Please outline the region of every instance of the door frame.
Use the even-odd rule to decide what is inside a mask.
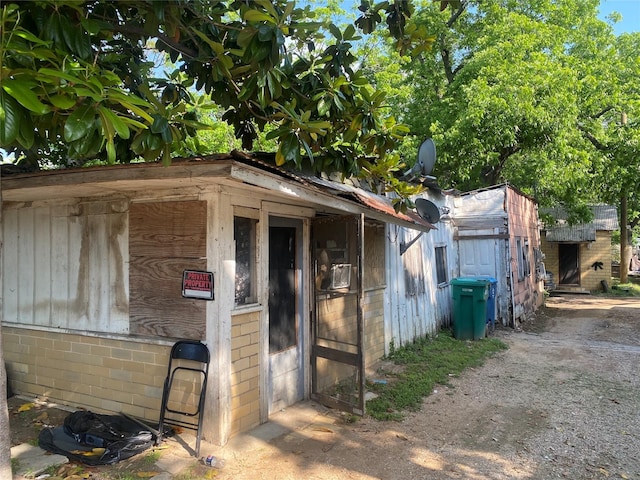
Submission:
[[[320,223],[331,222],[344,222],[348,224],[354,224],[355,244],[355,257],[350,260],[356,263],[355,287],[356,306],[356,335],[355,344],[341,344],[350,347],[355,347],[355,352],[337,346],[342,343],[333,337],[330,345],[323,345],[327,338],[320,340],[318,334],[319,327],[318,304],[318,291],[315,286],[315,278],[311,286],[313,311],[312,315],[313,323],[311,342],[311,398],[329,407],[359,415],[365,415],[365,399],[364,330],[364,314],[363,309],[364,299],[362,278],[363,277],[364,233],[364,214],[358,215],[346,215],[323,218],[316,218],[311,220],[312,226]],[[338,398],[321,390],[319,384],[317,366],[319,358],[355,368],[357,377],[355,381],[358,394],[355,402]],[[312,237],[312,258],[318,258],[315,246],[316,238]],[[318,264],[314,261],[312,268],[315,277]]]
[[[295,345],[274,353],[269,350],[267,374],[268,378],[267,405],[269,415],[303,399],[305,378],[304,373],[304,354],[306,350],[304,334],[304,324],[303,296],[302,296],[304,280],[302,231],[303,229],[302,222],[298,219],[269,215],[269,240],[268,259],[271,259],[271,228],[284,228],[293,230],[295,242],[293,256],[295,266],[294,289],[295,304],[293,314],[295,321],[296,334],[295,339]],[[297,373],[295,380],[296,387],[295,391],[296,399],[291,403],[280,405],[274,404],[275,381],[273,369],[274,365],[288,365],[294,365]],[[271,295],[269,291],[269,299],[267,303],[267,314],[270,319],[271,312]],[[270,335],[271,323],[269,319],[267,335]],[[287,371],[283,371],[279,375],[286,375]],[[269,281],[271,267],[269,262]],[[290,381],[285,382],[290,385]]]
[[[580,243],[558,243],[558,285],[575,286],[580,286],[581,282],[580,254]],[[561,248],[565,248],[570,246],[575,249],[575,266],[577,279],[577,283],[570,283],[562,282],[564,269],[562,268],[563,260],[562,262],[563,256],[560,252]]]
[[[302,234],[300,240],[302,247],[301,278],[301,290],[298,294],[299,301],[300,323],[302,343],[301,349],[303,385],[303,399],[309,399],[310,383],[309,347],[310,343],[310,294],[308,277],[310,277],[310,255],[308,246],[310,245],[310,228],[309,219],[315,215],[315,211],[309,208],[289,205],[264,200],[261,204],[261,212],[259,224],[261,251],[258,261],[261,267],[259,288],[262,308],[260,354],[260,423],[265,423],[269,421],[270,384],[271,380],[269,370],[269,313],[268,302],[269,270],[269,236],[270,216],[278,217],[302,222]]]

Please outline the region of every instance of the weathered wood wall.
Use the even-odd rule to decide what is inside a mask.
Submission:
[[[4,242],[3,321],[29,325],[115,333],[129,333],[129,275],[125,267],[128,256],[128,232],[127,201],[103,201],[72,201],[66,204],[4,204],[3,235]]]
[[[401,255],[400,247],[403,243],[407,244],[418,236],[420,232],[392,225],[387,225],[387,270],[388,282],[385,318],[385,350],[388,354],[391,343],[396,347],[410,343],[419,337],[435,334],[440,327],[449,325],[451,318],[451,295],[448,281],[438,285],[435,252],[435,247],[446,247],[447,279],[455,278],[458,266],[457,250],[453,241],[453,225],[447,217],[437,222],[436,229],[425,233]],[[447,206],[449,199],[435,196],[430,199],[439,206]]]
[[[206,270],[206,235],[207,203],[203,201],[170,201],[168,202],[140,203],[131,204],[129,213],[130,223],[129,239],[130,267],[130,311],[131,333],[135,334],[179,338],[204,339],[206,324],[205,311],[206,301],[182,297],[182,275],[184,270]]]

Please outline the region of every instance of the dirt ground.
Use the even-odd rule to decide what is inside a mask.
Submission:
[[[275,415],[268,428],[281,428],[281,433],[268,441],[259,441],[260,429],[238,438],[225,447],[203,446],[203,453],[213,453],[226,462],[220,470],[177,462],[174,472],[157,477],[179,479],[214,478],[222,480],[365,479],[590,479],[607,478],[640,479],[640,299],[606,298],[595,296],[551,297],[534,320],[525,324],[521,330],[499,329],[494,334],[509,345],[509,349],[488,360],[484,366],[466,371],[448,385],[438,387],[424,401],[421,411],[409,413],[403,422],[380,422],[367,418],[347,424],[339,414],[312,403],[306,403]],[[37,427],[33,423],[35,412],[23,426],[17,422],[18,414],[12,414],[12,441],[25,441]],[[170,454],[161,452],[166,471],[173,455],[180,456],[173,448]],[[307,420],[296,424],[295,419],[303,411]]]

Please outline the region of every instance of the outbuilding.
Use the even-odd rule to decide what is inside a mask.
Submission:
[[[611,250],[612,232],[619,229],[617,209],[613,205],[598,204],[589,207],[592,213],[592,221],[572,224],[567,221],[568,217],[566,210],[560,207],[545,210],[546,214],[554,219],[555,223],[549,222],[543,227],[541,247],[545,255],[546,270],[552,275],[556,292],[583,293],[601,290],[603,281],[610,282],[612,274],[612,254]]]
[[[226,155],[176,160],[171,165],[137,164],[4,175],[2,179],[2,321],[4,354],[13,391],[95,411],[122,412],[145,420],[157,420],[171,344],[182,338],[204,341],[211,353],[203,437],[212,442],[224,445],[231,436],[268,421],[269,415],[307,397],[359,414],[364,410],[365,373],[387,352],[391,342],[404,343],[433,332],[450,320],[448,282],[457,263],[450,245],[450,226],[438,230],[414,212],[397,213],[389,199],[353,185],[276,168],[270,156],[234,152]],[[402,255],[399,246],[422,232],[430,232],[418,244]],[[184,401],[192,401],[194,385],[183,385]],[[442,206],[449,201],[442,196],[433,195]]]
[[[535,200],[507,183],[465,193],[455,197],[454,206],[455,239],[457,240],[459,263],[459,277],[485,276],[496,280],[495,305],[496,320],[504,325],[514,326],[536,311],[544,302],[543,288],[544,272],[543,256],[540,245],[538,206]]]

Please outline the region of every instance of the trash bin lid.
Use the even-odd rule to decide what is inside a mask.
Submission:
[[[466,277],[469,278],[480,279],[485,280],[491,283],[492,284],[497,284],[498,280],[496,278],[486,275],[476,275],[478,276]]]
[[[451,280],[450,282],[452,285],[465,286],[486,286],[489,284],[489,280],[485,278],[473,277],[460,277]]]

